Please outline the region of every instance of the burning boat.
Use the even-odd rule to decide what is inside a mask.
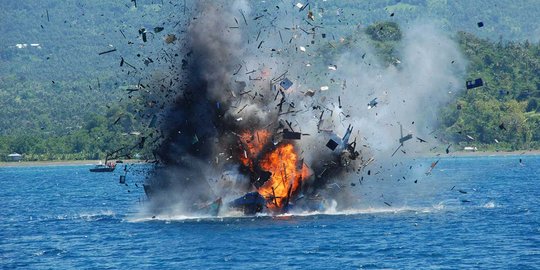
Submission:
[[[268,9],[243,8],[225,1],[194,1],[193,16],[181,16],[192,20],[185,20],[175,42],[165,42],[165,47],[154,57],[155,65],[144,64],[148,68],[155,68],[149,76],[138,78],[136,103],[145,107],[136,109],[137,117],[147,122],[138,142],[115,151],[116,155],[145,149],[148,158],[155,160],[156,166],[148,173],[144,187],[149,199],[148,210],[158,215],[171,210],[185,214],[217,215],[230,209],[249,215],[264,213],[276,215],[293,211],[319,211],[329,205],[336,206],[336,210],[350,208],[359,201],[359,189],[352,189],[366,178],[381,180],[394,178],[397,173],[414,174],[413,168],[399,159],[409,151],[420,152],[430,149],[425,140],[415,137],[426,146],[405,147],[405,142],[413,140],[413,132],[403,133],[397,142],[391,134],[396,123],[411,123],[415,133],[430,135],[434,132],[427,124],[435,120],[429,112],[435,112],[452,97],[447,90],[456,88],[457,77],[462,67],[456,67],[461,55],[457,49],[448,51],[446,47],[432,46],[421,28],[411,32],[411,38],[404,39],[402,64],[387,67],[370,49],[360,31],[338,38],[338,33],[331,33],[332,40],[326,38],[332,28],[323,24],[325,16],[314,16],[307,9],[309,21],[296,17],[304,13],[292,12],[273,4]],[[417,62],[417,46],[427,55]],[[129,75],[139,68],[125,62]],[[141,29],[142,42],[151,44]],[[444,51],[446,57],[430,57]],[[353,133],[352,125],[362,128]],[[433,66],[447,67],[439,69],[425,68]],[[419,68],[432,76],[417,72]],[[248,24],[249,14],[255,18]],[[397,181],[406,180],[404,175]]]
[[[235,198],[229,197],[223,206],[221,197],[212,201],[211,197],[193,199],[189,212],[204,215],[217,216],[222,209],[236,210],[246,215],[254,215],[260,213],[275,215],[284,214],[294,209],[301,211],[319,211],[324,208],[325,202],[318,192],[320,188],[325,188],[327,177],[336,173],[349,166],[360,154],[355,149],[356,142],[348,143],[353,128],[349,126],[345,135],[341,138],[335,136],[331,139],[332,145],[326,147],[332,159],[323,164],[317,164],[315,169],[309,167],[299,155],[298,147],[293,139],[289,139],[289,135],[282,135],[290,131],[271,132],[267,129],[258,129],[254,131],[245,131],[240,134],[236,134],[236,150],[229,162],[240,164],[238,177],[247,176],[248,180],[240,190],[246,190],[245,194]],[[170,189],[162,186],[158,187],[145,184],[144,189],[149,198],[154,197],[155,189],[160,190]],[[210,181],[200,180],[210,186]]]
[[[301,210],[321,210],[323,201],[314,190],[314,186],[321,183],[321,179],[327,170],[337,169],[331,167],[344,167],[359,156],[359,152],[355,150],[355,143],[348,144],[349,138],[352,131],[350,125],[342,139],[330,140],[337,145],[328,146],[332,151],[337,150],[334,156],[334,162],[327,164],[317,176],[313,172],[299,155],[293,140],[287,139],[293,136],[283,134],[289,133],[288,129],[283,130],[280,142],[276,142],[268,130],[258,130],[254,132],[247,131],[239,135],[240,147],[240,160],[243,166],[243,171],[250,175],[250,182],[257,192],[250,192],[230,203],[229,207],[238,209],[249,215],[265,211],[271,214],[280,214],[288,212],[296,206],[300,205]]]
[[[335,99],[339,102],[331,108],[313,98],[314,91],[303,91],[301,78],[280,67],[271,68],[272,64],[264,65],[256,58],[258,54],[252,54],[250,60],[241,49],[242,33],[212,36],[201,34],[224,27],[221,21],[209,19],[195,21],[187,29],[184,47],[186,51],[182,64],[174,66],[175,76],[164,78],[154,85],[144,86],[157,91],[141,92],[144,100],[153,101],[163,98],[161,116],[154,116],[161,111],[155,106],[150,106],[144,115],[151,119],[149,127],[156,128],[152,135],[158,143],[153,155],[160,164],[147,179],[145,189],[155,213],[173,207],[189,213],[210,213],[202,205],[208,205],[220,198],[224,201],[218,212],[226,208],[250,215],[261,213],[277,215],[296,210],[320,210],[325,203],[324,198],[344,197],[347,192],[336,183],[345,171],[356,171],[362,163],[362,158],[352,134],[352,126],[347,127],[344,136],[338,136],[347,117],[343,112],[340,98]],[[227,16],[234,21],[234,16],[212,4],[200,5],[201,11],[207,18]],[[252,67],[244,73],[239,71],[246,68],[248,62]],[[228,179],[222,180],[224,174],[233,175]],[[335,121],[343,115],[343,121]]]
[[[277,214],[286,212],[294,202],[301,189],[303,180],[308,178],[311,175],[309,169],[299,157],[293,144],[285,140],[279,143],[275,144],[271,141],[271,137],[269,132],[265,130],[258,130],[254,132],[245,132],[239,136],[241,153],[240,160],[244,168],[250,177],[250,181],[257,190],[256,194],[250,192],[240,199],[250,202],[247,207],[245,203],[240,203],[236,199],[232,205],[234,207],[239,205],[244,209],[244,213],[252,214],[264,210],[260,205],[263,200],[263,205],[270,213]]]

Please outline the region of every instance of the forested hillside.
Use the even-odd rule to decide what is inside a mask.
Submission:
[[[540,43],[520,42],[511,41],[507,42],[500,41],[496,42],[478,37],[472,34],[461,31],[455,34],[454,38],[467,60],[467,73],[463,80],[462,89],[458,89],[459,93],[457,99],[441,109],[437,129],[438,139],[458,146],[454,149],[462,149],[466,146],[472,146],[484,150],[515,150],[540,149]],[[402,31],[399,25],[393,22],[378,22],[367,27],[363,31],[383,61],[388,65],[399,65],[397,52],[399,43],[402,37]],[[466,90],[466,81],[473,81],[480,78],[484,85]],[[349,47],[357,46],[355,42],[342,44],[330,53],[337,54]],[[355,32],[348,38],[352,40],[362,39],[362,33]]]
[[[404,29],[409,24],[419,20],[437,24],[451,33],[462,31],[468,32],[480,37],[496,41],[500,39],[506,40],[540,42],[540,25],[537,18],[540,14],[540,6],[538,0],[521,0],[517,1],[503,0],[494,1],[488,0],[455,1],[447,0],[380,0],[374,1],[343,0],[341,1],[317,1],[317,10],[322,11],[322,16],[329,17],[328,24],[332,25],[357,24],[367,26],[379,21],[387,20],[399,23]],[[477,27],[478,22],[484,22],[482,29]]]
[[[163,37],[168,33],[177,32],[170,23],[172,17],[182,15],[182,8],[162,10],[162,5],[148,2],[137,5],[129,1],[95,1],[83,2],[71,1],[2,1],[0,52],[0,131],[0,160],[5,160],[8,153],[16,152],[25,154],[27,160],[72,159],[96,159],[105,157],[105,153],[136,141],[143,128],[137,120],[137,105],[135,95],[125,91],[156,69],[148,66],[143,56],[151,56],[164,46]],[[160,35],[153,35],[145,42],[140,38],[139,29],[161,27],[165,29]],[[113,49],[111,53],[99,54]]]
[[[140,140],[137,134],[144,131],[145,125],[141,122],[135,93],[131,94],[125,90],[138,83],[138,79],[149,75],[159,69],[156,63],[149,63],[146,57],[152,57],[165,47],[178,46],[165,43],[164,38],[167,34],[180,32],[179,21],[187,21],[191,0],[185,8],[182,0],[168,2],[151,0],[125,1],[55,1],[5,0],[1,2],[0,78],[0,161],[13,152],[23,153],[28,160],[104,158],[105,153],[124,145],[131,145]],[[456,102],[443,109],[440,131],[443,139],[466,145],[472,143],[468,136],[475,138],[474,143],[489,149],[516,149],[539,148],[539,105],[540,73],[539,69],[540,49],[538,44],[540,5],[534,0],[522,0],[519,5],[507,0],[494,2],[485,0],[467,1],[417,0],[347,1],[312,2],[310,8],[314,12],[317,20],[323,20],[326,27],[336,30],[335,35],[347,35],[352,27],[369,31],[369,25],[381,21],[395,22],[398,27],[406,28],[408,24],[419,20],[437,24],[455,37],[469,60],[467,79],[483,78],[487,85],[463,93]],[[392,40],[377,40],[382,58],[391,59]],[[150,35],[145,43],[138,33],[141,28],[151,29],[162,26],[164,31]],[[149,158],[150,149],[140,149],[139,154]],[[292,2],[279,5],[295,12]],[[483,27],[476,26],[481,20]],[[99,54],[110,50],[116,50],[109,53]]]
[[[168,14],[161,10],[161,6],[156,4],[139,5],[136,9],[131,1],[91,1],[87,2],[73,1],[2,1],[1,6],[4,14],[0,18],[2,37],[0,41],[0,79],[2,117],[0,117],[0,135],[39,130],[56,134],[62,134],[74,128],[81,128],[83,119],[93,113],[104,115],[108,104],[123,97],[122,89],[137,82],[136,76],[127,76],[124,68],[118,67],[121,59],[135,67],[130,73],[142,72],[141,68],[145,67],[143,59],[136,55],[149,55],[153,51],[158,50],[162,40],[157,36],[145,43],[138,36],[138,30],[144,27],[151,28],[163,25]],[[98,54],[112,49],[117,50],[108,54]],[[18,48],[16,44],[28,44],[23,48]],[[36,48],[30,44],[39,44]]]
[[[540,108],[538,104],[540,100],[540,43],[532,44],[528,41],[522,42],[495,43],[490,41],[478,38],[468,33],[460,32],[458,36],[461,48],[469,60],[467,79],[471,80],[482,77],[485,86],[468,90],[459,97],[456,103],[445,109],[442,117],[444,133],[447,139],[465,144],[473,144],[482,145],[484,149],[498,149],[511,150],[540,148]],[[472,136],[474,140],[470,139],[467,135]]]

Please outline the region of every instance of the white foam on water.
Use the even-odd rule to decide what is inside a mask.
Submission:
[[[260,218],[300,217],[319,216],[346,216],[355,215],[378,214],[428,213],[440,212],[448,209],[442,202],[441,203],[428,207],[414,207],[410,206],[392,207],[376,207],[358,208],[343,210],[337,210],[331,206],[327,209],[322,211],[292,211],[288,213],[276,215],[273,215],[269,213],[260,213],[254,216],[245,216],[242,212],[236,211],[224,211],[218,216],[191,215],[181,214],[170,214],[154,215],[152,216],[139,213],[133,216],[128,217],[125,221],[132,222],[140,222],[159,221],[163,222],[178,221],[202,221],[206,220],[211,221],[223,221],[229,219],[250,219],[254,220]]]
[[[496,203],[494,201],[490,201],[488,202],[482,206],[484,207],[482,208],[487,208],[489,209],[497,207]]]
[[[102,210],[102,211],[91,213],[93,212],[87,213],[81,213],[74,219],[80,219],[88,221],[92,221],[99,220],[106,218],[112,218],[116,217],[116,213],[114,211],[110,210]]]

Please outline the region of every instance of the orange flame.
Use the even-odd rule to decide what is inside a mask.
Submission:
[[[270,132],[264,130],[260,130],[253,133],[246,131],[240,135],[240,140],[243,145],[244,151],[241,155],[240,159],[243,165],[247,166],[253,170],[253,165],[254,160],[258,157],[266,144],[269,140],[270,136]]]
[[[267,207],[272,210],[277,210],[283,208],[288,201],[292,193],[298,189],[302,176],[301,170],[297,170],[298,157],[292,144],[286,143],[288,144],[283,144],[265,156],[259,165],[262,169],[271,173],[270,179],[261,186],[258,191],[260,194],[268,200]]]
[[[281,143],[274,149],[266,153],[260,153],[269,142],[271,134],[266,130],[260,130],[253,133],[247,131],[240,135],[240,141],[242,142],[244,150],[240,159],[243,164],[254,171],[254,165],[258,165],[260,169],[271,173],[271,177],[258,189],[258,193],[267,200],[267,207],[272,211],[276,212],[284,208],[289,201],[291,196],[297,192],[303,179],[307,179],[310,175],[310,169],[301,161],[300,161],[293,144],[289,143]],[[260,162],[257,164],[253,163]]]

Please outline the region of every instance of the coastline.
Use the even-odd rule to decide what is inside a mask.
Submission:
[[[520,150],[518,151],[460,151],[450,152],[449,154],[443,153],[426,153],[425,156],[428,157],[438,156],[445,157],[483,157],[514,156],[533,156],[540,155],[540,150]]]
[[[435,156],[444,157],[469,157],[514,156],[533,156],[540,155],[540,150],[521,150],[519,151],[462,151],[450,152],[449,154],[443,153],[429,153],[417,154],[417,156],[428,157],[437,157]],[[64,160],[60,161],[31,161],[9,162],[0,162],[0,167],[26,167],[49,166],[79,166],[83,165],[92,166],[98,164],[101,160]],[[142,160],[122,160],[126,164],[146,163]]]
[[[67,160],[63,161],[31,161],[9,162],[0,162],[0,167],[29,167],[50,166],[79,166],[84,165],[93,166],[99,164],[100,160]],[[123,160],[124,164],[144,163],[144,161],[140,160]],[[117,163],[120,165],[121,163]]]

